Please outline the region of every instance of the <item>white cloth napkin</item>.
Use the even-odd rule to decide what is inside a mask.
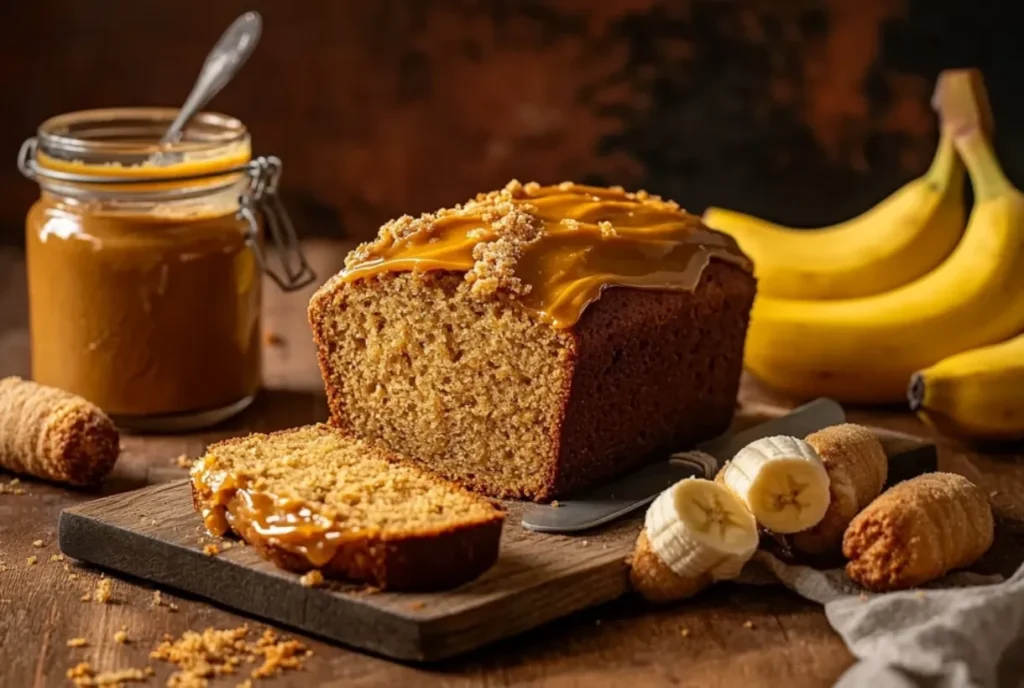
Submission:
[[[807,566],[787,564],[767,551],[759,551],[738,582],[753,584],[780,583],[804,597],[824,605],[828,621],[858,661],[839,678],[837,688],[1015,688],[1024,686],[1024,565],[1009,579],[963,572],[952,574],[921,589],[881,594],[867,594],[849,580],[841,569],[819,570]]]

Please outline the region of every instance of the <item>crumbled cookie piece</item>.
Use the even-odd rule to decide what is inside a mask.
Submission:
[[[322,573],[319,569],[312,569],[300,577],[300,584],[306,587],[318,587],[324,584],[324,577]]]
[[[95,674],[88,663],[81,663],[73,669],[69,669],[66,675],[79,688],[91,688],[95,687],[112,688],[122,688],[126,682],[145,682],[150,675],[143,670],[133,668]],[[188,688],[186,685],[180,688]]]
[[[82,637],[77,637],[67,640],[67,646],[71,648],[78,648],[87,646],[88,642],[86,638]]]
[[[81,662],[74,667],[67,670],[66,677],[76,682],[76,686],[80,684],[76,680],[93,676],[93,671],[90,664],[87,662]]]
[[[41,548],[45,546],[45,542],[41,539],[37,539],[32,542],[32,546],[34,547]]]
[[[52,556],[51,554],[49,561],[52,562],[60,562],[64,561],[65,558],[63,554],[53,554]]]
[[[251,673],[252,678],[266,678],[274,676],[288,669],[298,669],[306,658],[312,655],[312,651],[307,649],[299,640],[280,640],[274,631],[267,629],[257,643],[255,653],[263,656],[264,660],[262,664]]]
[[[312,653],[298,640],[282,640],[272,629],[267,629],[255,643],[246,640],[250,629],[246,626],[221,630],[208,628],[201,633],[187,630],[179,639],[175,640],[167,636],[151,654],[151,658],[175,664],[178,669],[168,680],[168,686],[204,686],[209,679],[235,673],[237,668],[243,661],[254,662],[259,658],[263,659],[262,664],[251,672],[251,678],[267,678],[278,674],[285,670],[301,668],[302,662]]]
[[[116,643],[121,644],[127,644],[129,641],[128,634],[126,626],[122,626],[117,632],[115,632],[113,637]]]
[[[218,555],[220,551],[216,543],[207,543],[203,548],[203,553],[208,556],[213,556]]]
[[[691,633],[690,629],[683,627],[680,632],[682,637],[689,637]]]
[[[112,600],[112,583],[110,579],[106,578],[101,578],[98,582],[93,595],[94,600],[98,603],[107,604]]]
[[[190,469],[192,465],[192,460],[186,454],[182,454],[171,461],[178,467],[184,469]]]
[[[38,560],[38,557],[34,555],[27,557],[27,566],[32,566],[36,564]]]
[[[754,623],[750,620],[748,620],[743,623],[744,628],[748,629],[752,629],[755,627]]]
[[[172,602],[168,602],[164,600],[160,591],[156,590],[153,595],[152,606],[157,607],[166,607],[169,611],[174,612],[178,611],[177,605]]]
[[[18,496],[22,496],[27,494],[25,489],[20,486],[20,480],[17,478],[13,478],[7,484],[0,482],[0,495],[5,495],[3,494]]]

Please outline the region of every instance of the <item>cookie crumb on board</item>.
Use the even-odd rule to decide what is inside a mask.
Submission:
[[[153,595],[152,606],[157,607],[166,607],[169,611],[174,612],[178,611],[178,606],[174,603],[163,600],[162,594],[159,590],[155,590]]]
[[[90,664],[87,662],[81,662],[74,667],[67,670],[66,677],[72,680],[75,680],[81,678],[89,677],[93,675],[93,671]]]
[[[203,553],[208,556],[214,556],[219,554],[220,550],[216,543],[209,543],[203,546]]]
[[[122,686],[127,682],[145,682],[148,677],[153,675],[152,669],[148,667],[143,670],[131,668],[96,674],[88,662],[82,662],[66,672],[66,677],[72,681],[77,688],[86,688],[99,687],[114,688]]]
[[[192,465],[193,461],[186,454],[182,454],[172,460],[172,463],[178,467],[184,469],[190,469]]]
[[[67,640],[67,646],[71,648],[78,648],[87,646],[88,642],[86,638],[82,637],[77,637]]]
[[[54,554],[50,556],[50,562],[60,562],[64,561],[65,558],[63,554]]]
[[[98,603],[107,604],[112,600],[112,584],[110,578],[101,578],[98,582],[93,595],[94,600]]]
[[[34,555],[27,557],[27,566],[32,566],[36,564],[38,560],[38,557]]]
[[[20,486],[20,481],[18,478],[14,478],[5,484],[0,481],[0,495],[5,495],[3,494],[18,496],[27,495],[26,490]]]
[[[682,637],[689,637],[691,632],[688,628],[682,628],[680,632]]]
[[[41,548],[45,546],[45,542],[41,539],[37,539],[32,542],[32,546],[34,547]]]
[[[755,628],[755,624],[750,620],[748,620],[744,622],[743,626],[747,629],[751,629]]]
[[[324,581],[324,577],[322,573],[319,569],[312,569],[300,577],[300,583],[305,587],[318,587],[323,585]]]
[[[114,633],[113,637],[115,641],[119,644],[127,644],[129,640],[126,626],[122,626],[118,631]]]

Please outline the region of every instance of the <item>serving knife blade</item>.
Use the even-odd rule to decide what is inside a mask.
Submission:
[[[819,398],[782,415],[736,433],[727,433],[698,444],[694,451],[673,453],[665,460],[646,465],[638,470],[582,492],[571,499],[557,501],[557,505],[532,505],[527,508],[522,519],[522,526],[529,530],[548,533],[570,533],[584,531],[613,521],[646,506],[664,490],[680,480],[691,477],[712,478],[721,465],[747,444],[760,438],[781,435],[803,437],[820,429],[845,422],[845,414],[841,406],[831,399]]]

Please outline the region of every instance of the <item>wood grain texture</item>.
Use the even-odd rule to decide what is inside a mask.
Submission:
[[[213,557],[203,554],[204,544],[234,542],[204,535],[201,519],[192,509],[188,481],[178,481],[82,504],[62,512],[60,523],[60,547],[67,555],[196,594],[229,606],[359,648],[404,660],[439,660],[543,624],[548,621],[615,598],[625,592],[626,558],[640,527],[637,517],[581,538],[530,533],[519,526],[522,506],[509,504],[509,523],[503,532],[499,562],[483,576],[452,591],[423,594],[379,592],[369,594],[360,586],[341,586],[320,590],[302,587],[297,574],[286,572],[261,559],[251,548],[239,545]]]
[[[233,546],[237,541],[206,536],[200,516],[193,510],[188,480],[158,485],[77,505],[60,513],[59,546],[64,554],[105,568],[204,597],[228,607],[368,651],[403,660],[436,662],[536,627],[553,620],[617,598],[629,592],[626,562],[642,526],[642,511],[607,526],[569,536],[527,532],[520,524],[524,503],[505,502],[508,513],[497,564],[480,578],[450,591],[426,594],[381,592],[368,595],[361,586],[332,585],[329,589],[315,590],[301,586],[299,575],[278,569],[246,546]],[[936,468],[933,446],[911,437],[885,431],[882,440],[897,474],[908,477]],[[750,426],[760,418],[741,414],[736,427]],[[208,557],[203,548],[210,543],[226,549],[220,554]]]
[[[521,686],[550,688],[636,686],[711,688],[768,686],[831,686],[852,661],[850,654],[829,627],[820,607],[780,588],[769,591],[722,584],[689,602],[655,608],[627,596],[430,667],[405,665],[300,635],[315,652],[303,674],[283,677],[267,685],[337,688],[408,685],[443,688]],[[102,569],[69,562],[55,562],[57,521],[61,509],[101,496],[186,477],[172,461],[178,455],[199,456],[208,443],[252,428],[271,430],[327,417],[304,313],[306,294],[283,295],[268,283],[264,307],[265,327],[278,343],[266,347],[264,358],[267,389],[251,410],[228,425],[200,435],[124,438],[124,450],[112,477],[99,491],[74,491],[26,480],[27,496],[0,495],[0,560],[8,567],[0,576],[0,686],[66,687],[65,670],[83,659],[104,670],[147,665],[149,653],[165,632],[177,636],[187,629],[228,628],[247,622],[258,632],[262,624],[191,596],[164,592],[180,611],[150,607],[153,587],[140,579],[113,577],[114,604],[82,603],[79,597],[95,588]],[[997,517],[997,546],[985,565],[1005,572],[1024,560],[1024,447],[1017,445],[986,453],[937,436],[940,468],[968,476],[989,492]],[[28,372],[28,343],[23,258],[19,252],[0,249],[0,375]],[[932,438],[934,434],[910,414],[894,409],[853,409],[852,420]],[[745,379],[740,395],[743,408],[755,415],[798,404]],[[308,246],[321,277],[340,267],[347,245],[334,243],[313,243]],[[125,624],[133,641],[124,647],[113,642],[112,634]],[[156,676],[148,685],[164,685],[170,668],[156,662]],[[66,640],[78,636],[90,638],[90,648],[67,649]],[[32,554],[40,558],[34,567],[25,563]],[[42,549],[31,546],[36,538],[45,541]]]

